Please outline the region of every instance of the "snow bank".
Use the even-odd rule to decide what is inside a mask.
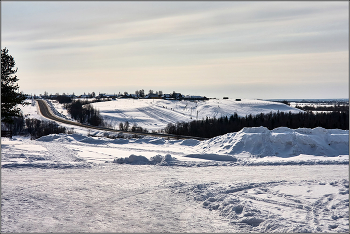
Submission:
[[[271,131],[264,127],[253,127],[251,128],[244,128],[240,131],[236,133],[230,133],[202,142],[197,146],[199,151],[203,153],[222,154],[236,155],[239,154],[246,154],[259,157],[272,156],[276,156],[284,158],[288,157],[297,156],[301,154],[332,157],[342,155],[349,155],[349,130],[330,129],[326,129],[318,127],[313,129],[303,128],[295,129],[291,129],[284,127],[277,128]]]
[[[98,164],[109,162],[132,164],[141,164],[154,165],[158,164],[185,167],[234,166],[242,165],[246,166],[309,165],[345,165],[349,163],[349,141],[348,130],[328,129],[319,128],[311,129],[302,128],[298,129],[291,129],[283,127],[270,130],[263,127],[256,128],[245,128],[235,133],[230,133],[204,141],[200,141],[192,139],[180,140],[170,140],[148,136],[141,139],[131,139],[120,138],[112,139],[105,137],[88,136],[80,134],[53,134],[39,138],[35,141],[25,140],[24,142],[18,141],[3,141],[2,149],[4,153],[2,162],[14,164],[4,167],[21,167],[22,162],[32,164],[35,160],[38,167],[51,167],[51,165],[46,166],[41,163],[49,163],[58,161],[62,163],[75,163],[79,159]],[[177,160],[170,161],[160,158],[169,155],[176,156]],[[46,158],[46,161],[36,159],[35,155]],[[44,148],[39,151],[33,151],[39,146]],[[158,155],[158,159],[151,157]],[[22,152],[26,157],[21,157]]]
[[[170,154],[164,155],[166,156],[157,155],[148,159],[147,157],[143,156],[137,156],[133,154],[128,157],[124,158],[117,158],[112,162],[114,163],[123,164],[127,164],[146,165],[169,165],[167,164],[171,161],[173,161],[177,159],[173,157],[172,158]]]

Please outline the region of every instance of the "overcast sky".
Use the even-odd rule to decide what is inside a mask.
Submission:
[[[59,2],[1,1],[1,48],[6,47],[15,60],[20,89],[25,93],[72,93],[79,94],[91,92],[116,93],[125,91],[132,93],[139,89],[169,92],[175,91],[187,94],[221,98],[225,96],[232,98],[258,98],[265,99],[282,98],[348,98],[349,82],[349,5],[348,1],[273,2],[199,1],[183,2],[167,1],[127,2],[115,1],[99,2],[95,1]]]

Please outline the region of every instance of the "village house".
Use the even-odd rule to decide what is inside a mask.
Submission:
[[[207,97],[203,96],[194,96],[186,95],[184,98],[184,100],[209,100]]]
[[[162,96],[161,96],[157,94],[148,94],[144,97],[147,99],[162,99]]]
[[[109,94],[103,93],[99,93],[98,98],[115,98],[118,96],[115,94]]]

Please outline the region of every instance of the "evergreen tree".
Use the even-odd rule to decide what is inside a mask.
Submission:
[[[13,123],[12,117],[20,116],[21,113],[19,108],[15,106],[19,104],[26,105],[27,103],[23,101],[26,99],[24,95],[18,92],[19,87],[17,83],[18,79],[16,75],[17,69],[18,68],[14,69],[15,63],[14,58],[8,54],[8,49],[5,48],[1,50],[1,121],[5,123]]]

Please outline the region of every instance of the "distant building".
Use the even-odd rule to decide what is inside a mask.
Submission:
[[[187,95],[182,99],[187,100],[210,100],[206,97],[204,96],[193,96]]]
[[[100,98],[116,98],[117,95],[115,94],[111,94],[101,93],[97,96]]]
[[[180,100],[184,97],[183,96],[181,93],[175,93],[174,91],[173,95],[173,99],[174,97],[176,100]]]
[[[91,98],[91,95],[80,95],[79,98]]]
[[[173,99],[171,94],[164,94],[163,97],[163,99],[169,100],[174,99],[174,97]]]
[[[147,99],[162,99],[162,97],[160,95],[156,94],[149,94],[144,97]]]
[[[138,95],[134,94],[129,94],[130,99],[131,98],[138,99],[139,98]]]

